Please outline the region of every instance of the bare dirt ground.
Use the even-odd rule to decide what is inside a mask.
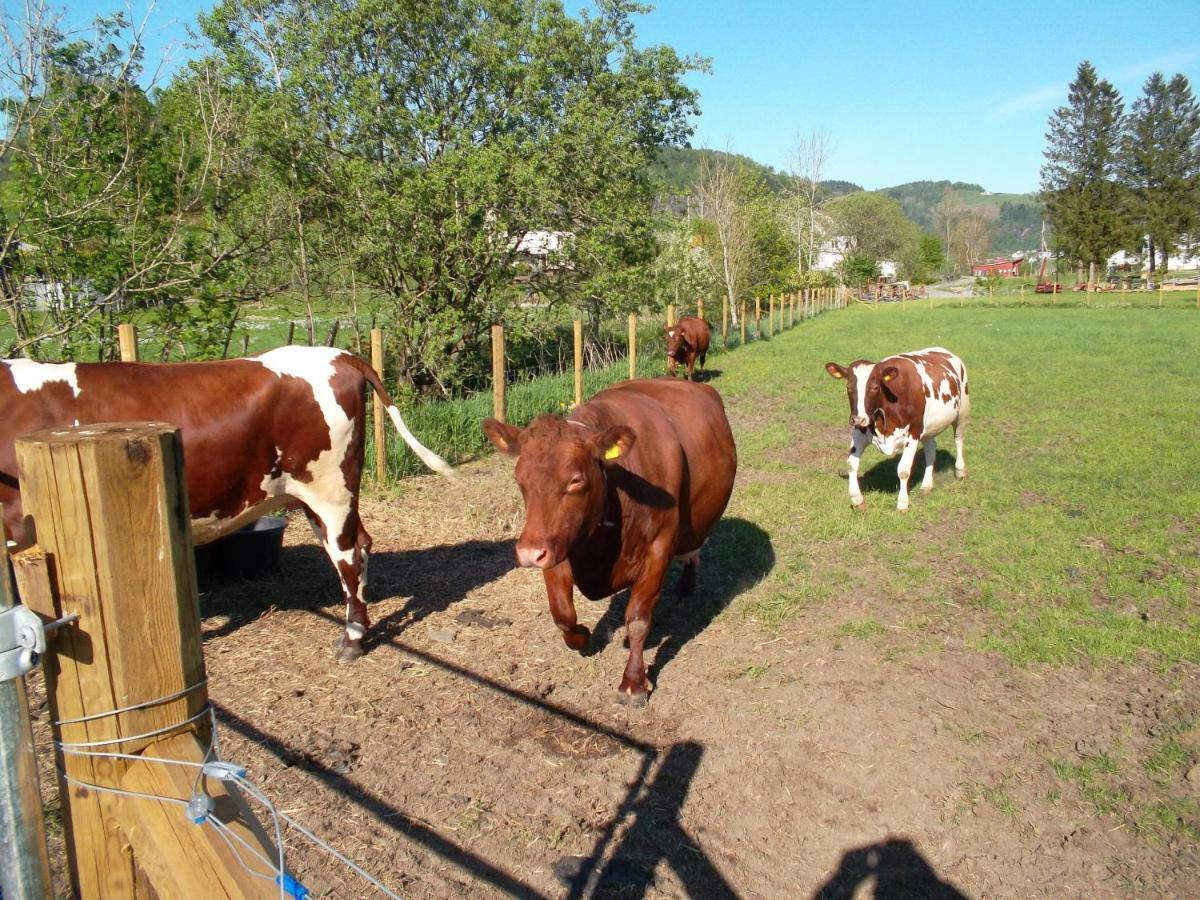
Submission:
[[[1195,896],[1200,880],[1196,843],[1176,830],[1150,837],[1138,830],[1136,799],[1150,789],[1149,774],[1133,765],[1115,803],[1065,785],[1049,763],[1142,752],[1168,722],[1195,721],[1200,705],[1195,670],[1022,668],[968,645],[973,622],[956,614],[930,620],[919,640],[896,629],[858,640],[836,626],[866,618],[893,622],[895,599],[864,591],[818,603],[771,631],[740,613],[734,600],[763,572],[701,570],[699,595],[686,603],[664,598],[654,623],[653,696],[647,709],[631,710],[614,702],[625,655],[621,639],[623,600],[579,604],[581,620],[594,629],[600,650],[588,658],[567,651],[549,619],[539,573],[514,569],[511,545],[523,517],[507,460],[487,459],[463,468],[455,486],[430,477],[406,481],[394,497],[367,497],[363,516],[372,534],[373,646],[359,663],[339,667],[332,659],[342,617],[333,573],[302,521],[292,522],[279,574],[203,594],[205,653],[225,758],[242,763],[281,807],[407,897],[1015,897]],[[289,862],[316,896],[370,897],[373,889],[302,843],[289,841]],[[726,520],[712,540],[769,540],[736,515]],[[1181,778],[1177,790],[1200,797],[1200,787]],[[970,590],[969,567],[957,587]],[[744,470],[741,480],[770,476]]]

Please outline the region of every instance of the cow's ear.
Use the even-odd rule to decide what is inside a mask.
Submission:
[[[626,426],[613,426],[595,436],[592,440],[593,455],[598,459],[607,460],[615,460],[627,454],[634,444],[636,439],[634,432]]]
[[[891,364],[883,369],[880,374],[881,380],[886,383],[893,381],[899,375],[899,371],[897,367]]]
[[[844,367],[834,362],[829,362],[824,365],[826,370],[833,378],[845,380],[847,373],[847,369]]]
[[[484,433],[497,450],[511,456],[519,455],[519,448],[521,429],[509,424],[503,423],[494,418],[488,417],[482,423]]]

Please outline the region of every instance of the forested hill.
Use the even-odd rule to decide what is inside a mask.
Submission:
[[[951,209],[958,212],[978,212],[990,221],[992,236],[991,254],[1006,254],[1019,250],[1037,249],[1040,236],[1042,209],[1034,194],[990,193],[980,184],[942,180],[938,181],[917,181],[886,188],[881,191],[899,202],[906,216],[929,232],[940,233],[943,221],[939,208],[948,198]],[[692,193],[702,153],[711,153],[732,158],[759,175],[770,190],[778,194],[787,188],[788,174],[741,155],[687,148],[666,148],[660,152],[653,174],[663,183],[664,205],[677,212],[684,210],[683,195]],[[861,186],[849,181],[828,180],[821,183],[830,198],[863,190]]]
[[[989,220],[993,236],[991,253],[1008,254],[1015,251],[1037,249],[1040,238],[1042,207],[1035,194],[1013,193],[989,193],[980,184],[944,181],[911,182],[882,190],[899,202],[906,216],[928,231],[938,232],[943,222],[940,208],[946,202],[952,210],[980,213]]]
[[[745,156],[718,151],[683,148],[663,148],[654,167],[654,175],[664,186],[664,195],[677,196],[692,193],[694,184],[698,175],[701,156],[706,153],[733,159],[761,177],[768,189],[775,193],[780,193],[786,188],[789,175]],[[828,180],[820,182],[829,197],[838,196],[863,190],[861,186],[847,181]]]

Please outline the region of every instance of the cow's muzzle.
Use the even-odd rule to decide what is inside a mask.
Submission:
[[[866,430],[870,425],[870,419],[864,415],[852,415],[850,418],[850,426]]]
[[[559,554],[546,542],[529,541],[522,539],[516,544],[516,557],[519,565],[523,567],[535,567],[543,569],[547,569],[559,564]]]

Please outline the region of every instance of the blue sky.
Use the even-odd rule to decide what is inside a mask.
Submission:
[[[1153,5],[1115,2],[1013,2],[1002,4],[852,2],[717,2],[713,0],[659,0],[652,13],[638,18],[638,32],[644,43],[669,43],[682,53],[711,57],[713,71],[688,78],[703,96],[693,145],[732,150],[784,169],[797,135],[816,129],[829,135],[831,146],[826,177],[850,180],[872,189],[920,179],[973,181],[994,192],[1036,190],[1048,115],[1063,101],[1079,60],[1090,59],[1131,103],[1151,71],[1183,72],[1200,92],[1200,18],[1193,3],[1158,0]],[[148,67],[152,68],[163,46],[184,41],[184,29],[209,2],[202,0],[167,0],[151,15],[148,36]],[[119,0],[68,2],[68,21],[82,25],[98,12],[117,8]],[[147,9],[144,0],[131,4],[136,17]]]

